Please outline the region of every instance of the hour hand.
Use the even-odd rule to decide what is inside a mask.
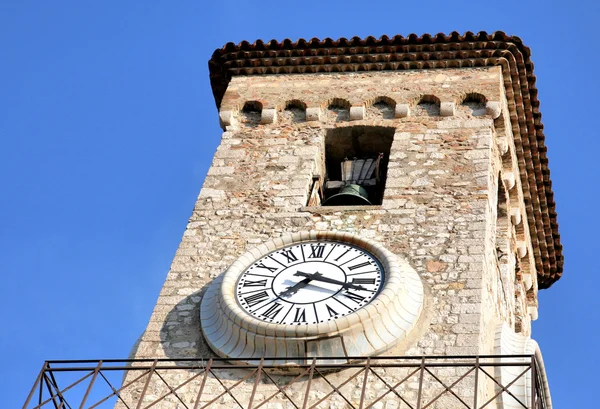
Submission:
[[[325,277],[320,274],[321,273],[310,274],[298,271],[293,275],[299,276],[306,277],[316,281],[319,281],[327,283],[341,285],[342,287],[347,289],[366,290],[364,287],[350,283],[345,282]]]
[[[302,288],[308,285],[312,279],[313,278],[306,278],[292,286],[288,287],[286,290],[279,294],[280,297],[284,297],[289,296],[295,294]]]

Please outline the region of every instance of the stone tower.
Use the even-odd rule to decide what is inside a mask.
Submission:
[[[537,318],[539,290],[550,287],[561,276],[563,263],[530,50],[517,38],[499,32],[354,39],[242,43],[217,49],[209,63],[211,83],[224,133],[147,328],[134,351],[134,358],[201,359],[203,369],[210,358],[233,357],[248,365],[283,365],[287,370],[249,378],[246,369],[216,369],[201,385],[202,375],[173,394],[157,379],[145,386],[143,378],[126,398],[151,402],[166,393],[160,407],[239,407],[269,407],[353,407],[401,408],[416,407],[443,390],[429,374],[456,386],[429,407],[462,408],[460,401],[491,402],[487,407],[519,407],[517,400],[551,408],[539,347],[531,338],[531,322]],[[308,371],[272,400],[267,398],[307,365],[335,356],[334,364],[365,362],[372,357],[427,356],[523,355],[532,355],[537,376],[530,374],[510,384],[515,369],[492,367],[487,371],[499,381],[472,372],[464,377],[460,365],[417,372],[412,379],[377,401],[383,390],[407,377],[411,368],[384,368],[380,378],[359,376],[343,384],[352,369],[335,369],[307,381]],[[164,375],[168,382],[180,383],[201,369],[182,367]],[[343,264],[343,251],[356,251],[359,262]],[[374,272],[349,279],[361,266],[374,267]],[[532,392],[533,378],[540,378],[539,391]],[[280,361],[261,361],[260,357],[281,357]],[[341,393],[326,395],[334,384]],[[333,293],[327,302],[318,294]]]

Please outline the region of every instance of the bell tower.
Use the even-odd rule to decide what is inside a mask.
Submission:
[[[202,407],[331,408],[512,407],[551,408],[551,402],[539,347],[531,337],[531,323],[538,315],[538,291],[549,287],[562,276],[562,256],[530,51],[516,36],[482,33],[340,39],[230,43],[215,51],[208,65],[223,135],[147,328],[133,352],[132,358],[164,359],[176,369],[162,373],[163,380],[129,371],[124,382],[132,381],[120,397],[132,407],[160,400],[156,407]]]

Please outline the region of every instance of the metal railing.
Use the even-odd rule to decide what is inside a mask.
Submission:
[[[328,402],[340,402],[339,407],[358,409],[384,407],[397,407],[409,409],[444,408],[509,408],[548,409],[535,358],[531,355],[490,356],[369,357],[350,357],[340,364],[340,358],[264,358],[250,366],[239,359],[155,359],[46,361],[36,380],[22,409],[54,408],[63,409],[124,408],[128,409],[171,408],[200,409],[218,407],[257,409],[271,403],[278,407],[302,409],[329,407]]]

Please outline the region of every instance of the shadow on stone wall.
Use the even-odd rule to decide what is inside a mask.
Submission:
[[[161,345],[165,354],[169,358],[179,358],[208,359],[216,356],[210,349],[206,343],[201,333],[200,324],[200,304],[202,296],[210,284],[205,285],[202,289],[188,296],[178,303],[174,307],[167,315],[160,332]]]

